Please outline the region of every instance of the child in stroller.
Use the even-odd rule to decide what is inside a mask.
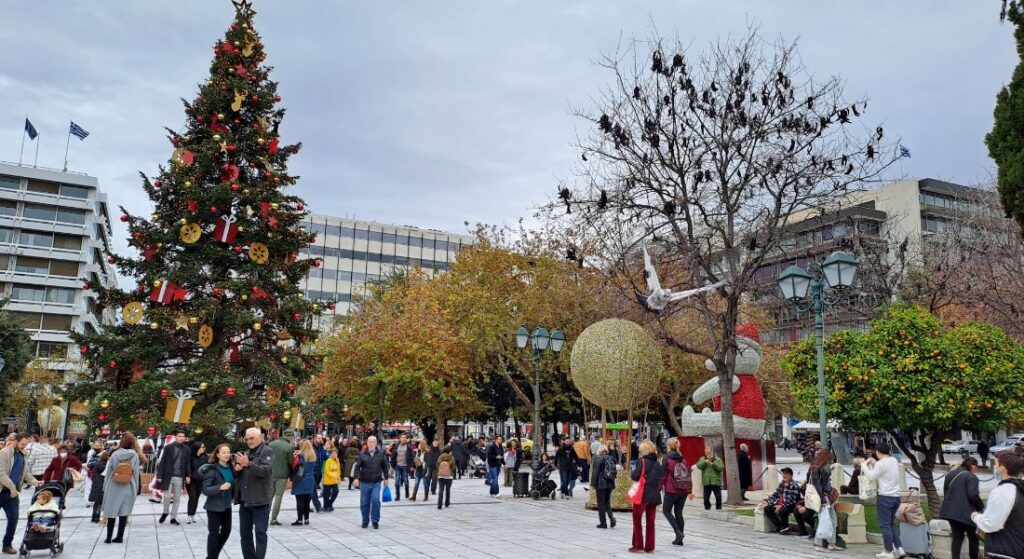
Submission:
[[[472,471],[472,477],[477,478],[483,478],[487,476],[487,468],[485,460],[476,454],[470,456],[470,467]]]
[[[554,499],[555,491],[557,488],[557,484],[549,478],[554,469],[553,461],[545,460],[543,459],[536,465],[532,475],[531,488],[531,497],[536,500],[542,497]]]
[[[50,557],[57,557],[63,550],[63,546],[60,542],[59,533],[61,517],[60,509],[55,499],[56,493],[63,499],[64,493],[61,484],[49,484],[35,493],[28,514],[28,519],[23,541],[20,550],[20,555],[24,557],[29,555],[31,550],[50,549]]]

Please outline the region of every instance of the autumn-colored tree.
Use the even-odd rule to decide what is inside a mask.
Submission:
[[[402,282],[373,286],[371,296],[359,302],[346,325],[324,343],[330,354],[325,363],[324,376],[315,382],[321,393],[340,393],[349,404],[351,412],[364,418],[377,418],[382,396],[384,417],[399,420],[410,419],[442,430],[448,418],[461,418],[479,408],[476,392],[478,377],[470,368],[468,345],[450,321],[438,292],[439,283],[431,280],[419,269],[407,274]]]
[[[953,328],[945,327],[939,319],[921,307],[900,304],[888,307],[868,332],[847,330],[834,333],[825,340],[826,359],[825,366],[828,416],[840,421],[844,429],[856,431],[883,430],[892,435],[922,481],[932,510],[938,510],[940,500],[934,483],[933,472],[944,439],[956,430],[994,431],[1004,427],[1009,420],[1024,413],[1024,349],[997,327],[980,323],[969,323]],[[783,360],[783,366],[793,374],[794,396],[804,414],[813,416],[817,390],[814,341],[809,339],[794,346]]]

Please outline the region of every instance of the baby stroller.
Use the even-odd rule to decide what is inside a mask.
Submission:
[[[472,455],[470,458],[470,466],[472,470],[472,477],[477,478],[483,478],[487,476],[487,468],[485,460],[476,455]]]
[[[55,558],[63,552],[64,546],[60,541],[60,535],[61,513],[45,510],[38,510],[29,513],[24,536],[19,552],[21,557],[28,557],[31,551],[49,549],[51,558]],[[32,503],[34,503],[39,492],[46,490],[54,494],[54,498],[63,500],[64,492],[62,483],[51,482],[33,494]]]
[[[535,501],[542,497],[554,499],[557,485],[554,481],[550,480],[550,475],[554,469],[553,462],[548,462],[533,471],[530,495]]]

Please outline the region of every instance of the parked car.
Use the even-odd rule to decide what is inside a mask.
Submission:
[[[942,449],[944,454],[973,454],[977,452],[977,447],[980,441],[974,440],[959,440],[947,444],[943,444]]]
[[[1017,445],[1024,446],[1024,437],[1018,436],[1011,436],[998,444],[991,447],[989,452],[993,454],[1008,450],[1014,450]]]

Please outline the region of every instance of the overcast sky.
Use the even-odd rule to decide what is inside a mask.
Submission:
[[[913,152],[898,173],[970,183],[988,180],[993,168],[982,141],[991,126],[994,96],[1016,65],[1010,26],[998,22],[999,0],[867,2],[729,0],[703,1],[372,1],[256,0],[256,22],[288,112],[281,129],[285,142],[303,141],[305,149],[291,160],[290,172],[303,176],[297,188],[314,212],[465,232],[464,222],[512,223],[555,192],[558,178],[569,178],[578,155],[569,144],[588,124],[569,115],[569,108],[589,106],[589,99],[611,76],[592,62],[624,38],[649,36],[654,25],[665,36],[679,35],[694,56],[717,38],[744,33],[748,22],[759,22],[764,35],[798,39],[808,69],[819,75],[838,74],[845,78],[848,98],[870,97],[867,125],[881,122]],[[214,42],[222,37],[234,14],[229,0],[127,1],[0,0],[0,160],[16,161],[26,113],[41,133],[40,166],[61,167],[70,118],[92,133],[85,141],[72,140],[69,168],[96,176],[113,203],[145,216],[152,210],[139,185],[137,171],[152,173],[172,152],[161,127],[182,128],[185,119],[179,97],[192,99],[208,73]],[[124,250],[125,228],[114,222],[117,246]]]

